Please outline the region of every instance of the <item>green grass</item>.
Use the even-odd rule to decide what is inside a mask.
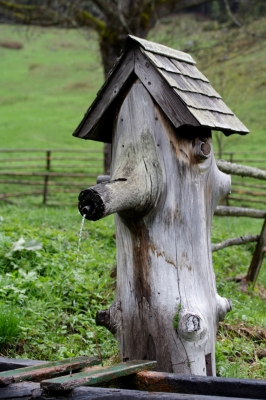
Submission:
[[[239,29],[231,26],[227,23],[220,24],[216,21],[198,19],[192,14],[167,18],[159,22],[157,26],[149,35],[149,39],[186,52],[190,53],[197,62],[197,66],[207,77],[213,86],[221,95],[226,103],[251,132],[247,136],[232,135],[228,138],[224,137],[223,145],[225,151],[253,151],[264,150],[266,123],[264,115],[266,92],[266,39],[260,39],[256,40]],[[265,26],[265,17],[258,21],[254,21],[247,27],[251,32],[255,32],[259,35],[266,37]]]
[[[47,359],[52,360],[86,354],[100,354],[105,360],[113,355],[117,350],[114,338],[104,329],[95,326],[95,317],[97,310],[106,308],[111,304],[113,297],[114,282],[110,277],[110,273],[115,263],[115,241],[113,237],[114,228],[112,216],[95,224],[86,222],[82,234],[80,251],[78,255],[78,240],[81,218],[76,208],[66,208],[56,209],[50,208],[30,209],[26,207],[2,206],[0,210],[1,218],[0,275],[0,301],[7,306],[19,308],[21,316],[19,323],[20,335],[20,341],[14,341],[2,350],[2,354],[10,356],[20,356],[28,358]],[[19,250],[11,250],[20,238],[37,242],[42,244],[42,249],[28,250],[25,247]],[[0,315],[0,337],[1,335],[1,313]]]
[[[1,42],[8,42],[17,41],[23,44],[23,49],[15,50],[0,47],[0,82],[1,92],[0,103],[1,125],[0,131],[1,147],[12,148],[74,148],[79,149],[86,148],[101,148],[102,144],[94,142],[87,142],[71,137],[73,133],[103,82],[103,70],[101,64],[99,50],[94,35],[91,31],[89,41],[83,32],[75,30],[71,31],[54,29],[33,28],[29,31],[22,27],[5,25],[0,25]]]
[[[115,263],[115,242],[113,238],[114,226],[112,217],[93,223],[85,222],[79,255],[77,249],[81,218],[76,208],[68,207],[43,207],[30,199],[30,205],[25,201],[18,201],[19,206],[11,206],[0,202],[0,337],[6,338],[0,354],[13,357],[23,357],[52,360],[81,354],[101,355],[106,362],[117,354],[117,345],[112,335],[104,328],[96,327],[94,320],[97,310],[108,308],[113,301],[115,281],[109,275]],[[0,83],[1,91],[0,104],[1,124],[0,129],[1,147],[22,148],[28,147],[35,148],[101,149],[103,144],[79,140],[72,137],[72,133],[95,96],[103,81],[103,73],[96,37],[91,32],[89,39],[82,32],[53,29],[35,28],[29,31],[19,27],[0,25],[1,41],[20,41],[24,47],[20,50],[0,49]],[[216,90],[221,93],[226,102],[251,131],[250,135],[243,137],[236,135],[224,139],[225,150],[238,151],[264,151],[266,77],[265,66],[266,58],[265,41],[254,42],[238,30],[212,21],[197,20],[191,15],[183,15],[162,21],[150,34],[150,39],[191,53]],[[254,292],[242,293],[234,279],[238,275],[244,276],[247,271],[255,245],[250,245],[228,248],[213,254],[213,258],[219,294],[232,299],[233,309],[219,329],[217,340],[217,373],[222,376],[265,378],[265,359],[259,359],[259,353],[266,343],[265,297],[266,272],[264,263]],[[212,237],[216,243],[231,237],[260,232],[262,221],[242,218],[214,218]],[[42,248],[29,250],[27,240],[42,244]],[[26,242],[21,248],[14,251],[14,246],[22,237]],[[2,322],[1,311],[11,310],[6,321]],[[262,29],[255,20],[251,28]],[[1,330],[6,325],[10,335]]]
[[[21,333],[21,329],[19,325],[20,321],[20,316],[21,312],[19,308],[10,306],[4,303],[0,304],[0,349],[4,349],[4,348],[9,346],[9,344],[13,344],[15,341],[19,339]]]

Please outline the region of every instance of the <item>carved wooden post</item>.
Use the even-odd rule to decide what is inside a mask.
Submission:
[[[152,71],[152,64],[143,62],[139,50],[135,52],[135,75],[130,74],[128,87],[121,85],[123,96],[113,109],[112,140],[112,164],[110,181],[101,183],[81,192],[79,199],[79,209],[88,219],[96,220],[115,212],[117,251],[117,285],[115,301],[111,307],[98,313],[97,323],[107,327],[118,339],[122,360],[141,359],[157,360],[159,370],[163,371],[203,375],[215,375],[215,337],[218,323],[231,308],[230,301],[217,295],[212,265],[211,242],[211,226],[212,216],[218,203],[230,190],[230,177],[219,171],[214,160],[210,127],[203,127],[192,115],[188,114],[181,101],[176,115],[170,114],[171,118],[182,118],[183,123],[171,121],[163,108],[168,101],[175,101],[170,90],[162,99],[153,87],[154,82],[147,74]],[[100,109],[99,100],[88,112],[75,135],[88,138],[102,135],[102,140],[107,140],[98,126]],[[109,83],[99,95],[106,99],[111,98],[119,86],[119,79],[125,72],[123,68],[113,73]],[[159,92],[162,93],[163,80],[159,77]],[[126,53],[124,63],[130,59],[130,53]],[[140,66],[149,70],[145,75]],[[173,62],[169,68],[175,69]]]

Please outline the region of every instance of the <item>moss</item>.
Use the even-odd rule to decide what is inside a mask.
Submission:
[[[106,25],[103,21],[97,18],[87,11],[84,10],[80,12],[79,17],[87,26],[90,26],[95,29],[101,34],[105,31]]]
[[[150,18],[150,14],[149,16],[148,12],[143,12],[140,17],[140,25],[142,28],[146,28],[149,26]]]
[[[102,40],[107,42],[109,46],[110,45],[115,45],[118,39],[118,33],[116,31],[108,29],[104,29],[101,33],[101,38]]]
[[[173,326],[176,331],[177,331],[179,322],[179,318],[180,312],[182,308],[181,303],[179,303],[177,307],[177,311],[175,315],[174,314],[173,322]]]

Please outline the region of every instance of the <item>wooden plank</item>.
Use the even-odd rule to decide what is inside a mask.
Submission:
[[[66,376],[42,381],[40,385],[42,389],[49,391],[56,391],[69,390],[79,386],[95,385],[104,382],[123,376],[136,373],[148,369],[155,368],[157,365],[156,361],[139,361],[135,360],[100,369],[88,371]]]
[[[38,365],[42,365],[48,363],[45,361],[36,360],[24,359],[18,359],[12,358],[0,357],[0,372],[21,368]]]
[[[180,96],[183,101],[189,106],[199,109],[215,111],[225,114],[227,114],[234,115],[234,114],[225,104],[221,98],[211,97],[199,93],[185,92],[183,91],[178,89],[174,89],[178,96]]]
[[[266,248],[266,220],[265,220],[262,228],[261,233],[252,258],[246,278],[247,283],[252,283],[254,288],[255,284],[262,264]]]
[[[179,50],[175,50],[166,46],[143,39],[141,39],[132,35],[130,35],[127,37],[137,43],[146,50],[151,52],[157,54],[171,58],[182,61],[192,64],[196,64],[195,60],[188,54],[180,51]]]
[[[134,68],[134,51],[131,50],[122,56],[117,66],[98,93],[96,98],[86,113],[84,117],[79,125],[73,134],[75,136],[82,138],[97,140],[101,140],[102,138],[98,136],[91,136],[90,131],[93,135],[93,129],[99,121],[112,102],[116,99],[119,94],[121,89],[132,72]]]
[[[116,388],[81,387],[76,388],[68,392],[63,393],[63,395],[58,393],[49,393],[49,397],[44,396],[41,392],[40,385],[39,383],[27,382],[21,382],[23,383],[12,384],[4,388],[0,388],[0,399],[3,400],[46,400],[63,400],[67,399],[76,400],[121,400],[125,399],[132,400],[138,399],[149,400],[225,400],[233,400],[233,397],[209,396],[194,394],[166,393],[162,392],[156,392],[158,393],[136,390],[132,390]],[[242,397],[243,400],[247,400],[247,399]]]
[[[178,69],[183,75],[202,80],[202,81],[209,82],[209,80],[199,71],[195,65],[193,65],[175,60],[176,59],[171,59],[171,61]]]
[[[168,392],[215,396],[225,396],[237,398],[265,399],[266,387],[266,380],[257,380],[211,377],[165,373],[149,371],[139,372],[134,378],[133,387],[135,389],[159,392],[163,391]]]
[[[152,62],[157,68],[166,70],[167,71],[176,73],[181,74],[181,72],[167,57],[156,54],[154,54],[148,51],[145,51],[145,54]]]
[[[217,98],[221,98],[221,97],[213,88],[209,83],[204,81],[192,78],[179,74],[162,70],[160,70],[160,72],[171,87],[179,89],[183,91],[188,92],[197,93]]]
[[[60,361],[48,362],[44,364],[31,366],[10,371],[2,372],[0,374],[0,385],[9,385],[9,384],[28,380],[43,379],[55,375],[68,371],[72,371],[80,369],[87,366],[95,365],[100,363],[99,359],[95,357],[87,357],[83,356],[74,358],[66,359]]]
[[[135,53],[135,72],[138,77],[154,99],[159,105],[176,128],[185,124],[196,126],[200,126],[197,120],[191,114],[183,103],[176,95],[172,89],[170,88],[168,84],[158,72],[158,71],[140,50],[136,48]]]
[[[229,131],[238,133],[245,134],[249,133],[249,131],[235,115],[226,115],[216,112],[205,110],[198,110],[192,107],[188,106],[188,108],[191,113],[199,122],[203,126],[213,127],[217,129],[227,130],[230,135]]]

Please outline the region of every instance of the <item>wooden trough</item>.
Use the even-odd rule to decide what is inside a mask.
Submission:
[[[60,400],[64,399],[83,400],[101,399],[105,400],[128,399],[132,400],[137,398],[153,400],[158,398],[168,400],[206,400],[211,399],[215,400],[244,399],[266,399],[266,381],[196,376],[157,372],[149,370],[156,368],[156,362],[146,360],[125,362],[108,367],[94,366],[101,362],[95,357],[80,357],[53,362],[48,362],[28,360],[8,359],[0,357],[0,399],[25,400]]]

